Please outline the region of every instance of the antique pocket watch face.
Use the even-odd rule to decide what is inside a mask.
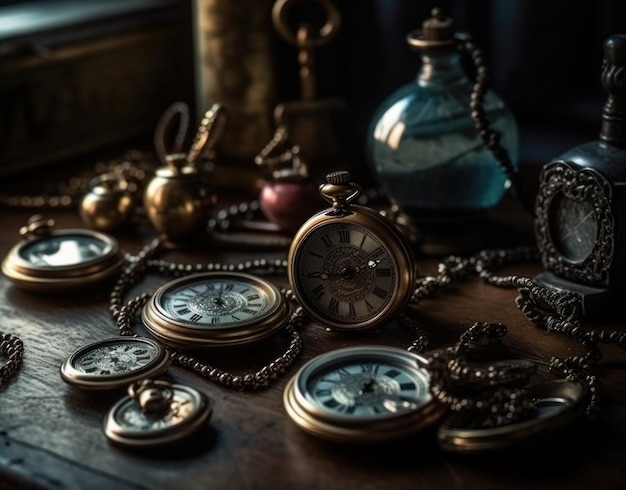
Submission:
[[[443,449],[456,452],[473,453],[506,448],[541,434],[560,429],[568,424],[584,413],[587,391],[583,384],[575,381],[565,380],[559,380],[553,382],[534,386],[528,389],[528,393],[532,398],[536,407],[537,411],[534,417],[520,422],[495,427],[475,428],[477,421],[475,416],[469,418],[463,413],[453,415],[446,419],[438,430],[438,437],[440,445]]]
[[[165,343],[173,346],[198,349],[217,347],[234,347],[245,346],[263,340],[287,324],[288,316],[288,308],[284,298],[276,286],[258,277],[249,274],[229,272],[212,272],[192,275],[171,282],[160,287],[143,309],[142,318],[144,324],[150,333]]]
[[[112,389],[125,388],[131,383],[141,378],[158,376],[167,370],[170,364],[170,355],[161,345],[151,339],[135,337],[117,337],[93,343],[79,349],[67,358],[61,367],[61,377],[68,383],[79,388],[90,389]]]
[[[104,431],[108,439],[117,444],[129,447],[153,447],[177,442],[189,436],[204,425],[210,417],[212,408],[206,396],[191,387],[146,379],[128,387],[129,394],[114,405],[105,416]]]
[[[415,272],[413,255],[408,241],[391,222],[372,209],[348,204],[358,193],[358,189],[349,195],[352,184],[341,179],[338,183],[323,185],[321,191],[330,200],[334,200],[333,207],[314,216],[303,225],[294,238],[288,256],[288,273],[290,285],[303,309],[323,325],[340,330],[361,330],[375,328],[383,324],[399,313],[406,305],[413,291]]]
[[[60,293],[92,285],[108,278],[119,271],[124,261],[123,255],[116,240],[108,235],[90,230],[76,229],[52,230],[53,224],[51,220],[47,220],[35,215],[23,229],[24,240],[13,247],[2,263],[2,270],[5,276],[21,287],[40,292]]]
[[[383,441],[415,434],[434,423],[446,409],[432,397],[429,391],[430,379],[426,359],[402,349],[382,346],[359,346],[340,349],[323,354],[306,363],[287,384],[283,397],[285,409],[294,422],[302,429],[311,434],[328,440],[351,443]]]

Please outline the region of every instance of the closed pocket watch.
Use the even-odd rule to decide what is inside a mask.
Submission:
[[[128,395],[116,403],[105,416],[104,431],[108,439],[117,444],[129,447],[149,448],[178,442],[201,428],[208,420],[213,409],[206,396],[191,387],[158,380],[145,379],[128,386]]]
[[[102,233],[84,229],[72,229],[54,230],[54,221],[35,214],[19,232],[25,238],[12,248],[2,263],[2,271],[6,277],[21,287],[38,292],[53,293],[62,293],[92,285],[109,278],[119,271],[124,262],[124,258],[117,241],[112,237]]]
[[[207,272],[188,276],[174,280],[160,287],[144,307],[142,313],[142,321],[149,332],[164,343],[175,347],[197,349],[220,347],[239,347],[251,345],[265,339],[287,324],[289,313],[287,302],[277,287],[259,277],[244,273],[232,272]]]
[[[444,406],[435,400],[429,392],[430,378],[426,367],[429,363],[420,356],[399,348],[383,346],[357,346],[330,351],[315,358],[305,364],[287,384],[283,396],[284,406],[291,419],[304,431],[327,440],[350,443],[383,441],[412,435],[429,427],[438,420],[445,410]]]
[[[322,324],[337,330],[364,330],[378,327],[394,317],[407,305],[412,293],[415,280],[415,267],[413,255],[409,241],[392,222],[374,210],[367,207],[351,204],[360,194],[360,186],[350,181],[350,174],[346,171],[337,171],[327,175],[327,183],[320,186],[320,193],[333,206],[310,218],[299,230],[292,241],[288,256],[288,276],[291,287],[302,308],[316,320]]]
[[[146,377],[156,377],[165,372],[170,364],[170,355],[163,347],[152,339],[126,336],[122,336],[92,343],[79,349],[67,358],[61,367],[61,377],[68,383],[79,388],[99,390],[126,388],[131,383]]]

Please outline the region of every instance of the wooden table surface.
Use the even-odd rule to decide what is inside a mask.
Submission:
[[[565,433],[528,447],[469,456],[442,451],[431,432],[390,444],[347,446],[321,441],[296,428],[283,409],[282,396],[286,382],[304,362],[329,349],[368,343],[406,347],[413,340],[410,333],[393,324],[374,334],[333,334],[310,322],[302,326],[303,352],[292,367],[262,391],[241,392],[219,386],[174,366],[166,374],[177,382],[189,384],[209,396],[214,408],[209,428],[184,447],[150,452],[118,448],[107,441],[102,430],[103,416],[123,392],[83,392],[64,383],[59,374],[60,364],[78,347],[117,334],[108,312],[109,287],[63,296],[43,296],[21,290],[0,276],[0,331],[20,336],[25,346],[24,363],[19,373],[0,394],[0,488],[101,489],[207,489],[305,488],[414,489],[626,489],[626,357],[623,351],[607,348],[601,365],[599,389],[602,403],[596,421],[580,420]],[[412,312],[429,336],[432,349],[449,345],[474,321],[503,322],[509,327],[506,342],[537,354],[563,356],[581,351],[572,340],[543,330],[528,322],[514,305],[516,291],[492,287],[473,277],[413,307]],[[512,243],[532,243],[532,220],[514,204],[497,210],[481,224],[480,247]],[[192,263],[216,261],[231,263],[258,256],[284,258],[286,250],[259,251],[213,246],[173,252],[165,258]],[[265,350],[209,358],[214,365],[235,371],[254,371],[286,347],[280,334]],[[1,209],[0,255],[4,256],[19,239],[18,230],[30,215],[29,211]],[[116,235],[125,250],[135,254],[153,233],[147,226],[138,226],[128,233]],[[430,247],[428,242],[418,257],[421,274],[433,274],[442,248]],[[61,211],[45,214],[56,219],[59,228],[82,227],[76,212]],[[150,275],[132,291],[152,291],[167,279]],[[507,271],[531,276],[541,269],[537,263],[508,267]],[[281,286],[287,286],[286,277],[276,276],[269,278]],[[624,329],[619,323],[610,328]]]

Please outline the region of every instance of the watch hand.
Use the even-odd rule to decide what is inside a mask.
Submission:
[[[578,220],[578,221],[577,225],[571,228],[568,232],[563,235],[563,239],[569,238],[571,235],[578,231],[578,230],[587,219],[591,216],[595,214],[593,210],[592,210],[584,216]]]
[[[223,306],[224,303],[223,302],[222,296],[223,292],[223,285],[222,283],[218,292],[218,296],[215,298],[214,299],[214,303],[218,306]]]
[[[355,267],[355,272],[358,273],[366,269],[374,269],[381,262],[380,258],[375,260],[369,260],[365,263],[361,265]]]
[[[330,276],[330,274],[326,271],[312,271],[314,272],[309,272],[306,277],[313,278],[319,278],[323,280],[327,280]]]
[[[358,274],[364,270],[370,269],[374,269],[381,261],[380,259],[374,260],[371,259],[366,262],[357,266],[351,267],[344,267],[340,272],[317,271],[309,272],[306,277],[313,278],[318,278],[324,280],[326,280],[332,277],[342,277],[346,279],[352,278],[354,274]]]
[[[357,392],[359,396],[367,393],[371,393],[375,391],[374,387],[376,383],[374,378],[370,378],[368,381],[363,383],[362,389]]]
[[[404,410],[414,410],[421,405],[421,401],[413,397],[405,396],[401,395],[387,394],[383,402],[383,405],[388,411],[393,413]]]

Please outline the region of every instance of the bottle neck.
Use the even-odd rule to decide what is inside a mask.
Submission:
[[[609,144],[622,147],[626,146],[626,100],[620,97],[610,96],[603,108],[600,139]]]
[[[467,83],[468,79],[460,63],[460,53],[452,50],[442,50],[438,51],[432,50],[424,51],[421,55],[422,64],[417,77],[417,83],[421,86],[453,85]]]

